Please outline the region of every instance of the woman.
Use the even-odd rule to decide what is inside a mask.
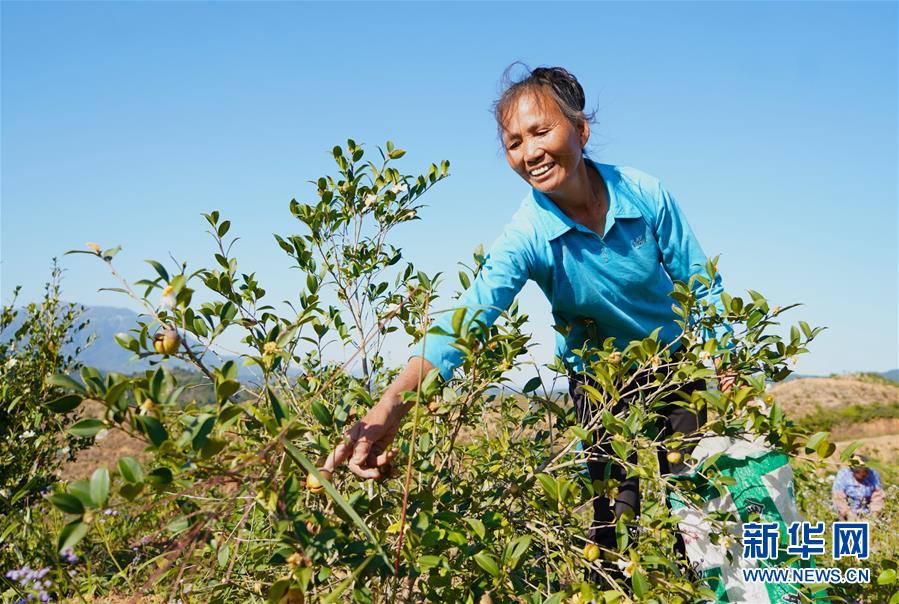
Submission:
[[[612,336],[622,348],[632,339],[642,339],[661,326],[660,339],[671,343],[681,333],[671,309],[672,279],[687,282],[692,274],[703,271],[707,260],[673,198],[651,177],[635,170],[594,163],[583,152],[591,133],[583,89],[574,76],[562,68],[537,68],[522,80],[508,85],[494,109],[508,165],[532,187],[521,207],[490,251],[479,274],[459,302],[469,310],[482,309],[480,319],[490,323],[511,303],[528,278],[536,281],[551,303],[556,324],[567,328],[568,336],[557,335],[557,352],[571,372],[570,389],[581,422],[590,420],[590,407],[581,387],[584,364],[573,351],[584,348],[590,323],[605,338]],[[425,343],[378,402],[326,459],[325,470],[332,470],[347,459],[350,470],[360,477],[378,479],[397,453],[389,448],[411,403],[402,403],[401,392],[415,390],[420,378],[436,367],[446,380],[461,362],[463,354],[449,345],[453,338],[428,334]],[[603,548],[615,549],[614,519],[624,513],[639,513],[639,494],[636,478],[626,479],[623,468],[614,465],[611,476],[621,481],[613,512],[606,498],[595,498],[592,539]],[[673,405],[666,410],[665,430],[694,433],[705,419]],[[592,461],[587,465],[593,479],[603,478],[604,462]],[[704,288],[696,293],[717,299],[722,287],[718,279],[709,292]],[[444,313],[438,324],[448,330],[451,313]],[[660,456],[663,473],[669,469],[664,454]],[[721,386],[729,387],[729,375]]]
[[[876,519],[882,511],[885,499],[879,475],[875,470],[864,465],[860,465],[849,468],[844,468],[839,471],[835,478],[832,490],[832,500],[841,520],[855,520],[867,516],[871,519]],[[856,457],[859,463],[865,463],[864,458]]]

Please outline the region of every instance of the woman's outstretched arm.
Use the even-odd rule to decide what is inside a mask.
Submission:
[[[346,461],[349,469],[359,477],[367,479],[378,479],[384,477],[389,471],[390,465],[396,454],[396,450],[390,448],[405,415],[413,407],[413,402],[402,402],[402,392],[416,391],[420,383],[434,367],[430,362],[421,357],[413,357],[396,379],[386,390],[377,404],[346,433],[344,442],[338,445],[328,456],[323,469],[332,473],[338,466]]]

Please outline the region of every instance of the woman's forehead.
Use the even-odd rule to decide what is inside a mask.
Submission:
[[[501,115],[501,128],[505,131],[513,131],[535,122],[551,119],[557,119],[563,116],[554,99],[545,92],[537,90],[526,90],[521,93],[508,104]]]

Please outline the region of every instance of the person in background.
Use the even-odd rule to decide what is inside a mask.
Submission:
[[[872,468],[862,465],[840,469],[835,479],[832,492],[832,500],[841,520],[854,520],[864,516],[871,518],[876,518],[882,510],[884,502],[884,493],[878,473]],[[863,463],[865,459],[857,458]]]

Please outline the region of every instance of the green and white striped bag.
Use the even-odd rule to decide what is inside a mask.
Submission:
[[[708,580],[709,587],[716,592],[717,602],[764,604],[803,602],[809,601],[798,594],[798,585],[746,582],[741,572],[742,568],[763,567],[814,566],[813,560],[790,562],[794,557],[784,551],[788,524],[803,521],[796,506],[793,476],[788,457],[765,446],[763,438],[752,441],[720,436],[707,436],[698,443],[693,453],[699,464],[713,456],[718,456],[714,463],[722,475],[732,477],[736,483],[728,486],[723,495],[695,473],[682,475],[698,482],[703,501],[699,509],[689,507],[674,494],[670,497],[672,514],[680,518],[679,526],[683,536],[689,561],[700,575]],[[742,554],[742,525],[752,513],[756,522],[777,522],[780,527],[780,545],[778,558],[769,560],[743,559]],[[717,512],[729,512],[740,521],[728,523],[726,535],[721,535],[721,524],[711,524],[710,517]],[[818,602],[826,601],[826,592],[821,591],[811,596]],[[720,535],[716,544],[710,538],[713,532]]]

